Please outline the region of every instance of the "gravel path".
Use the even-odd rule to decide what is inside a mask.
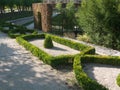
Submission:
[[[76,85],[74,74],[72,70],[72,66],[67,66],[69,67],[64,66],[64,68],[62,65],[62,68],[54,69],[50,66],[45,64],[36,57],[34,57],[31,53],[27,51],[14,40],[16,39],[11,39],[6,36],[7,35],[0,32],[0,90],[80,90]]]
[[[115,50],[101,46],[89,43],[77,40],[68,38],[66,37],[64,37],[64,38],[72,40],[76,42],[77,42],[87,45],[94,47],[95,47],[96,53],[100,55],[105,55],[116,56],[120,56],[120,51]]]
[[[32,24],[25,26],[29,29],[34,29],[34,23],[30,23]]]
[[[28,22],[33,21],[33,16],[29,17],[27,17],[14,20],[8,21],[10,22],[18,25],[22,25]]]
[[[120,67],[117,67],[109,65],[94,64],[85,64],[83,70],[84,68],[84,71],[93,79],[98,81],[96,82],[98,82],[106,87],[110,90],[120,90],[120,88],[116,83],[116,79],[118,75],[120,72]]]
[[[54,47],[52,49],[48,49],[44,48],[44,39],[36,39],[38,40],[33,40],[29,42],[36,46],[48,53],[48,51],[50,55],[51,54],[53,56],[66,55],[72,55],[80,53],[80,51],[75,50],[61,44],[57,43],[53,41],[53,43]]]
[[[86,64],[84,68],[85,71],[91,78],[96,80],[100,83],[107,87],[111,90],[120,90],[120,89],[116,84],[116,80],[115,82],[116,78],[116,76],[117,76],[119,72],[120,74],[120,67],[116,67],[107,65],[95,64]],[[104,55],[119,56],[120,56],[120,51],[115,50],[100,46],[88,43],[85,42],[72,39],[70,40],[74,40],[74,41],[82,43],[88,45],[95,47],[96,51],[97,54]],[[33,30],[34,26],[33,24],[29,25],[28,26],[29,30],[31,27]],[[28,90],[32,90],[34,89],[30,89]],[[69,38],[68,38],[66,39],[71,39]],[[20,60],[25,60],[23,59],[22,59]],[[65,74],[63,73],[62,73],[60,74]],[[5,89],[3,90],[8,90],[6,89]],[[61,89],[60,89],[58,90],[63,90]],[[63,78],[64,80],[64,75]],[[66,38],[65,36],[64,38]],[[36,59],[35,61],[37,61]],[[49,88],[48,90],[50,90]],[[62,78],[62,75],[61,76]]]

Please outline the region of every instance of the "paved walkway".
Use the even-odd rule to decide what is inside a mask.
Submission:
[[[45,64],[37,58],[32,55],[29,51],[27,51],[14,40],[16,39],[11,39],[4,34],[0,32],[0,90],[79,90],[73,85],[75,84],[73,79],[74,79],[74,74],[71,67],[68,69],[62,69],[63,67],[62,68],[57,70],[52,68],[51,66]],[[70,84],[70,83],[74,83],[74,84]]]
[[[22,25],[28,22],[34,21],[33,20],[33,16],[29,17],[27,17],[14,20],[8,21],[10,22],[18,25]]]

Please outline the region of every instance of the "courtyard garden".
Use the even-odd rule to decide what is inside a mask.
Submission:
[[[62,8],[62,4],[60,3],[57,4],[54,13],[56,13],[52,18],[52,30],[49,32],[45,32],[35,29],[34,30],[33,20],[28,21],[24,18],[20,19],[28,22],[21,24],[17,24],[21,20],[17,20],[13,23],[9,22],[5,22],[11,19],[1,19],[0,28],[0,64],[0,89],[5,90],[65,90],[120,90],[120,53],[119,49],[120,49],[119,43],[120,41],[119,36],[120,24],[119,26],[120,20],[120,4],[119,0],[108,0],[104,1],[99,0],[93,1],[95,0],[89,0],[87,1],[83,0],[81,4],[80,8],[75,8],[73,2],[67,3],[66,8]],[[69,36],[69,34],[74,36],[71,39]],[[19,16],[13,17],[16,18],[20,18]],[[28,16],[32,16],[32,14],[28,14]],[[27,17],[24,14],[23,17]],[[77,30],[77,33],[74,32]]]

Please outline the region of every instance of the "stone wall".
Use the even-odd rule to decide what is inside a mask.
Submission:
[[[50,4],[38,3],[34,3],[32,6],[33,10],[34,20],[34,24],[35,28],[42,30],[45,32],[49,32],[52,28],[51,20],[52,14],[52,6]]]

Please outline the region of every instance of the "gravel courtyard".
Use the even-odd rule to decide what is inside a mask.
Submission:
[[[66,66],[61,66],[58,70],[54,69],[48,65],[47,65],[43,63],[35,57],[29,52],[27,51],[22,47],[16,43],[15,39],[11,39],[6,36],[7,35],[0,32],[0,75],[0,90],[81,90],[81,89],[77,87],[76,82],[73,71],[72,72],[72,67],[66,68]],[[111,90],[120,90],[120,89],[116,84],[116,77],[120,72],[120,67],[112,66],[108,65],[94,64],[85,64],[83,69],[84,69],[87,74],[93,79],[97,80],[97,81]],[[100,46],[99,46],[81,41],[70,39],[72,40],[95,47],[97,55],[98,54],[103,55],[120,56],[120,52],[116,50],[114,50]],[[33,23],[29,25],[28,24],[27,28],[32,29],[34,28],[34,24]],[[19,23],[19,20],[14,23]],[[69,39],[71,38],[66,38]]]
[[[70,54],[69,55],[79,54],[81,52],[70,48],[67,46],[57,43],[53,41],[53,43],[54,47],[50,49],[48,49],[44,48],[44,39],[38,39],[34,40],[31,40],[30,43],[38,47],[48,53],[52,55],[53,56],[66,55]]]
[[[118,75],[120,72],[120,65],[119,67],[115,66],[108,65],[94,64],[85,64],[83,70],[93,79],[98,81],[96,82],[98,82],[106,87],[110,90],[120,90],[120,88],[116,83],[116,79]]]
[[[45,64],[37,58],[33,56],[30,52],[26,51],[23,47],[18,44],[15,39],[11,39],[5,34],[0,32],[0,90],[79,90],[76,84],[76,83],[73,71],[72,70],[72,66],[68,68],[69,67],[64,66],[61,68],[57,70],[52,68],[51,66]]]

